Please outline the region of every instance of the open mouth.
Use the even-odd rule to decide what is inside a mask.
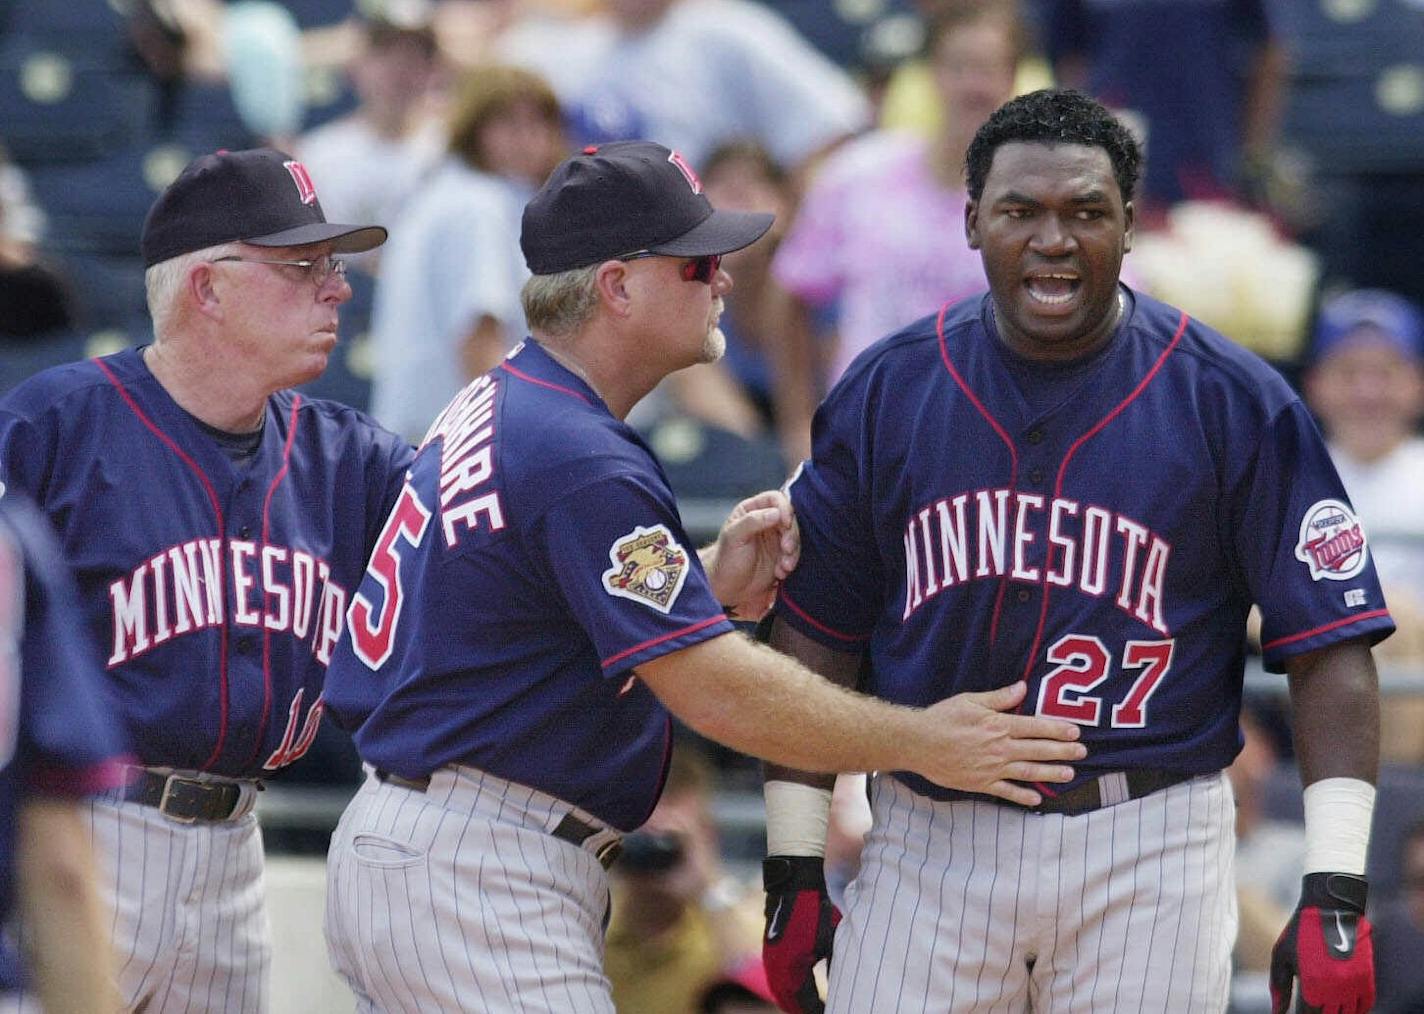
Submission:
[[[1053,273],[1027,277],[1024,284],[1026,291],[1035,302],[1045,306],[1055,306],[1065,304],[1071,301],[1081,286],[1081,281],[1076,274],[1064,273]]]

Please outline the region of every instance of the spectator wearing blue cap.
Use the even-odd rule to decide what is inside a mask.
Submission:
[[[1359,289],[1326,300],[1320,311],[1304,385],[1307,401],[1322,424],[1337,470],[1364,525],[1380,578],[1399,632],[1382,651],[1408,662],[1424,662],[1424,442],[1418,427],[1424,416],[1424,315],[1411,301],[1386,290]],[[1381,753],[1402,760],[1424,760],[1424,714],[1412,712],[1410,702],[1400,701],[1399,723],[1386,716]],[[1399,725],[1399,737],[1391,735],[1390,725]]]

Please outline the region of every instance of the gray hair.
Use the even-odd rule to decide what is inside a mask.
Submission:
[[[529,330],[556,337],[567,336],[580,328],[591,316],[598,302],[596,279],[599,263],[554,274],[532,276],[523,286],[521,300]]]
[[[146,269],[144,278],[148,308],[153,322],[155,338],[161,338],[167,330],[175,309],[180,291],[191,269],[199,263],[208,262],[223,256],[239,254],[243,247],[237,243],[227,243],[179,255],[157,263]]]

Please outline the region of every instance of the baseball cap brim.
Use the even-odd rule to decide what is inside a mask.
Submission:
[[[333,252],[344,254],[364,252],[376,248],[385,242],[388,234],[386,228],[379,226],[359,226],[335,223],[311,223],[267,235],[242,239],[250,245],[274,247],[292,247],[328,241],[333,242]]]
[[[691,230],[672,240],[648,247],[651,253],[669,256],[696,256],[730,253],[750,245],[767,232],[775,217],[769,213],[714,210],[712,214]]]

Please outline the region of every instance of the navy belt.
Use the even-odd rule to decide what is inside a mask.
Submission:
[[[587,840],[601,833],[603,829],[589,823],[570,812],[564,816],[558,825],[549,832],[555,837],[583,849]],[[426,792],[430,784],[430,777],[413,779],[380,769],[373,769],[377,781],[422,793]],[[603,844],[600,848],[590,850],[605,869],[610,868],[622,850],[621,841],[616,839]]]
[[[1197,773],[1146,769],[1105,774],[1089,780],[1068,790],[1054,794],[1052,786],[1036,785],[1043,798],[1039,805],[1031,808],[1032,812],[1072,815],[1078,815],[1142,797],[1196,777]]]
[[[181,823],[212,823],[229,821],[243,814],[238,810],[243,798],[243,785],[237,782],[201,780],[174,774],[164,774],[141,768],[130,768],[138,771],[137,778],[120,791],[120,799],[157,808],[164,816]]]

